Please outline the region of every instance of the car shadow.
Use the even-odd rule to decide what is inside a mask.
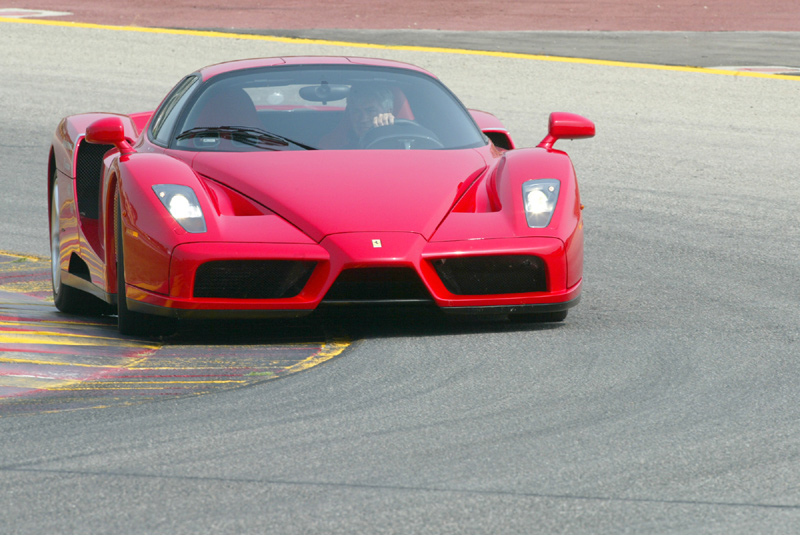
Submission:
[[[302,343],[320,339],[345,338],[350,340],[420,336],[444,336],[458,334],[470,334],[542,331],[562,328],[566,325],[562,322],[550,323],[511,319],[506,315],[449,315],[434,307],[415,306],[338,306],[321,308],[310,315],[295,319],[199,320],[182,321],[178,332],[162,341],[168,344],[195,345]]]

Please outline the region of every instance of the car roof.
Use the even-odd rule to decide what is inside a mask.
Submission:
[[[285,57],[256,58],[230,61],[201,68],[199,72],[204,81],[220,74],[241,70],[254,68],[290,65],[358,65],[380,67],[389,67],[417,71],[433,77],[436,76],[424,69],[411,64],[392,60],[370,58],[335,56],[291,56]]]

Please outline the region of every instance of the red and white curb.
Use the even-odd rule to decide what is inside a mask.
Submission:
[[[0,11],[0,17],[11,18],[31,18],[54,17],[70,16],[73,13],[58,11],[38,10],[30,9],[8,8],[2,8]]]

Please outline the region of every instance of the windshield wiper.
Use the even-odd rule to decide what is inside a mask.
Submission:
[[[217,127],[198,127],[187,130],[179,134],[175,140],[180,140],[197,137],[210,136],[217,136],[252,146],[262,148],[271,148],[277,146],[283,146],[294,145],[307,150],[316,150],[316,148],[267,131],[259,128],[238,126],[221,126]]]

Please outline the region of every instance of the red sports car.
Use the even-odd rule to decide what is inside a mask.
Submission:
[[[58,125],[50,153],[48,186],[53,292],[57,308],[68,313],[117,314],[121,333],[153,334],[182,318],[301,316],[323,305],[429,303],[451,313],[499,313],[549,321],[562,321],[582,292],[583,224],[578,186],[570,157],[552,147],[557,140],[591,137],[596,132],[592,122],[575,114],[551,113],[548,134],[536,148],[517,149],[500,121],[488,113],[469,110],[432,74],[415,66],[392,61],[345,57],[284,57],[235,61],[206,67],[181,79],[154,112],[131,114],[90,113],[67,117]]]

